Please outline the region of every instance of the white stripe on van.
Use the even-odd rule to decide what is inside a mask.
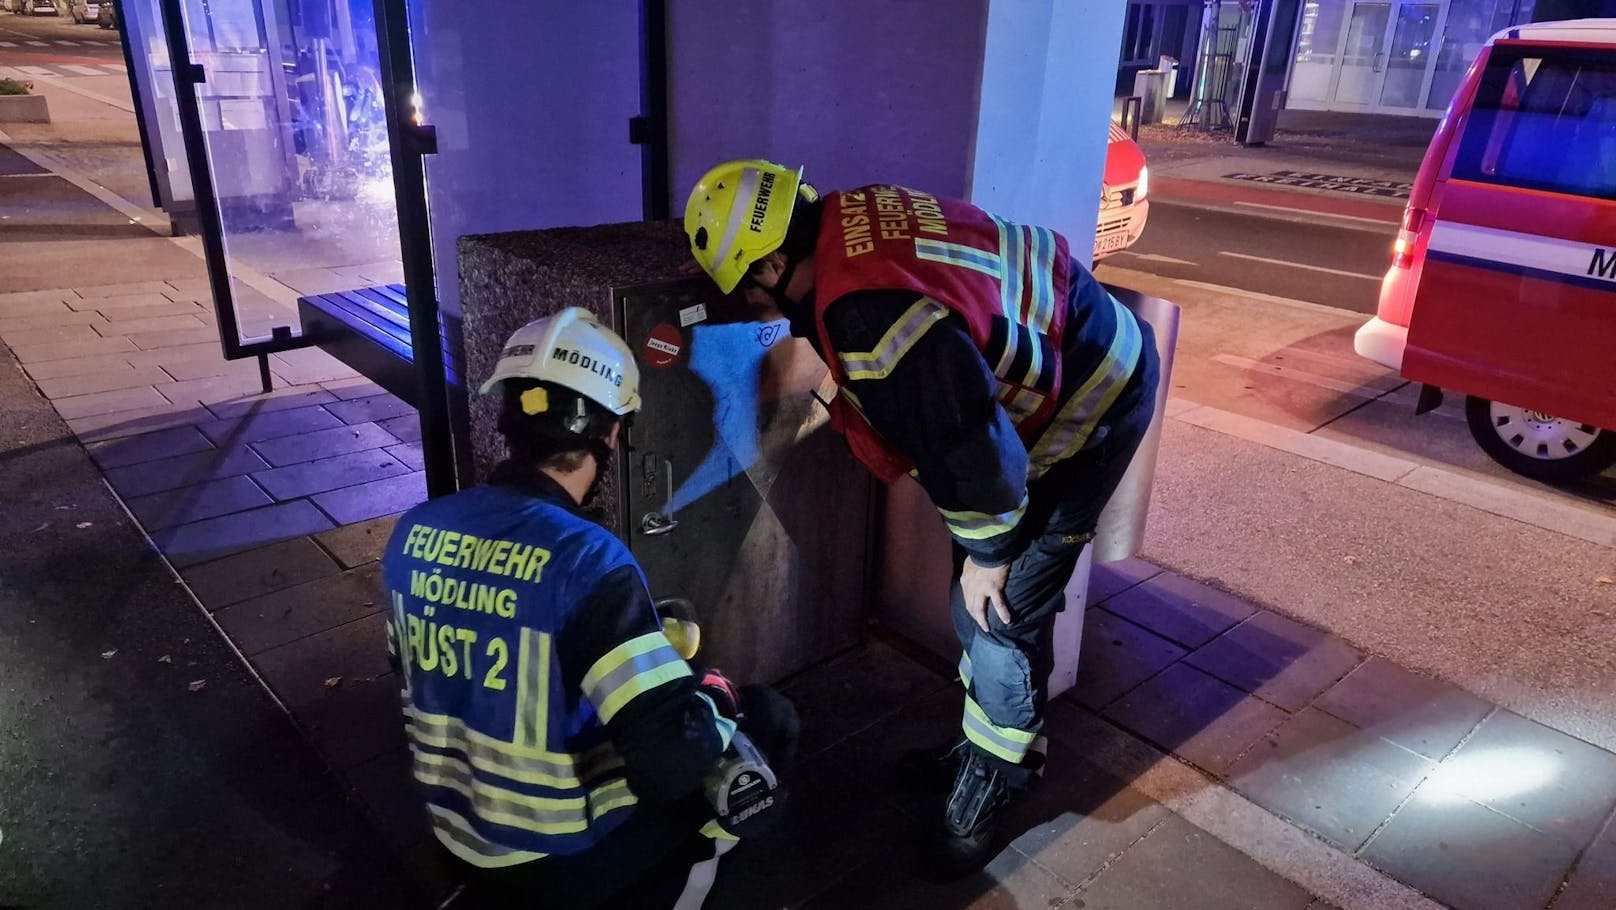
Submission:
[[[1616,248],[1603,248],[1596,245],[1517,232],[1442,221],[1438,221],[1431,233],[1429,252],[1460,256],[1585,279],[1601,279],[1616,284]]]

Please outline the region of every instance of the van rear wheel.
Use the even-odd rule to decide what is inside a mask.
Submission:
[[[1572,480],[1596,474],[1616,464],[1616,432],[1475,396],[1468,396],[1466,404],[1466,417],[1473,438],[1490,457],[1512,471],[1537,480],[1555,482]]]

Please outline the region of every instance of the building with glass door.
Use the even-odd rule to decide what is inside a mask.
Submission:
[[[1468,68],[1489,36],[1506,27],[1533,20],[1534,0],[1304,0],[1293,54],[1286,108],[1390,114],[1440,117]]]
[[[1131,94],[1135,74],[1142,70],[1156,68],[1162,56],[1178,60],[1178,80],[1168,88],[1170,97],[1184,97],[1192,83],[1204,6],[1203,0],[1132,0],[1125,15],[1123,40],[1118,67],[1118,93]]]

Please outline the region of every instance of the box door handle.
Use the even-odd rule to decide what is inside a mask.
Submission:
[[[672,506],[674,490],[672,459],[664,457],[662,463],[666,492],[666,498],[662,511],[649,511],[643,515],[640,524],[640,532],[647,536],[659,536],[673,531],[679,523],[673,516]],[[654,483],[655,469],[653,461],[654,454],[647,454],[643,468],[648,488]]]

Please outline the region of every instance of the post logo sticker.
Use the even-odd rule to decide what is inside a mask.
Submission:
[[[657,326],[651,331],[643,349],[643,355],[647,365],[658,368],[664,368],[674,363],[680,354],[684,341],[681,329],[666,323]]]

